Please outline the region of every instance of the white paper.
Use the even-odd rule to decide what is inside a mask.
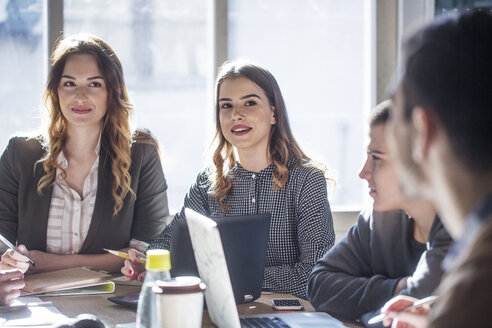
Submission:
[[[60,313],[58,309],[52,305],[41,306],[37,306],[37,304],[44,303],[39,297],[21,297],[13,302],[14,307],[0,309],[0,327],[49,327],[56,324],[70,323],[70,319],[64,315]],[[23,304],[28,305],[25,307],[17,307]]]

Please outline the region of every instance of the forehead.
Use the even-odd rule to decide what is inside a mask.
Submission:
[[[219,88],[219,98],[225,97],[230,98],[235,97],[240,97],[246,95],[255,94],[261,97],[266,95],[265,94],[264,90],[255,83],[246,77],[241,76],[236,78],[229,78],[224,80],[221,84]]]
[[[64,73],[69,72],[82,74],[83,73],[95,73],[100,74],[100,71],[98,63],[96,59],[93,55],[89,54],[75,54],[68,57],[65,63],[64,69]]]
[[[385,124],[378,124],[371,127],[369,133],[369,141],[368,150],[376,150],[382,152],[386,151],[387,149],[386,141],[385,136]]]

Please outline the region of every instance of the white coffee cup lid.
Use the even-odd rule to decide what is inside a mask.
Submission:
[[[154,293],[161,294],[184,294],[202,292],[206,289],[206,284],[202,283],[200,277],[190,276],[183,276],[179,277],[176,277],[168,281],[157,281],[152,290]]]

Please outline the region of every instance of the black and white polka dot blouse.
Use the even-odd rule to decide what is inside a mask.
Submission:
[[[264,276],[263,289],[281,293],[289,293],[306,299],[307,278],[317,260],[323,256],[334,243],[335,239],[332,216],[327,196],[327,187],[325,177],[322,171],[312,166],[294,167],[297,160],[290,160],[289,165],[289,178],[282,190],[274,191],[272,178],[273,164],[258,173],[247,171],[238,162],[230,172],[232,187],[226,201],[230,208],[225,215],[229,216],[264,213],[271,213],[271,222]],[[224,215],[217,201],[208,194],[210,183],[207,170],[201,172],[185,197],[183,208],[176,214],[173,220],[151,244],[149,248],[170,248],[173,225],[174,221],[184,219],[184,208],[188,207],[208,217],[218,217]]]

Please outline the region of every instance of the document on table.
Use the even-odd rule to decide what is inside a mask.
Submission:
[[[39,297],[21,297],[14,301],[13,305],[7,306],[0,306],[0,326],[3,327],[48,327],[65,323],[70,323],[70,319],[64,315],[60,313],[58,309],[49,302],[43,302]]]

